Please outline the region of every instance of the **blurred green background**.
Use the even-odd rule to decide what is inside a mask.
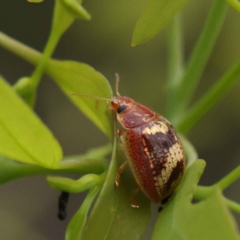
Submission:
[[[115,72],[120,73],[120,94],[128,96],[153,108],[160,113],[164,114],[166,85],[165,85],[167,62],[167,27],[153,39],[146,43],[134,48],[130,46],[133,29],[136,22],[147,1],[128,0],[116,1],[104,1],[91,0],[84,2],[84,6],[92,15],[92,21],[76,21],[62,38],[54,54],[54,58],[61,59],[70,59],[87,63],[106,76],[114,89],[115,85]],[[70,201],[68,219],[64,222],[60,222],[57,218],[57,200],[59,193],[48,186],[43,176],[21,179],[1,186],[0,193],[0,240],[32,240],[63,239],[66,226],[73,213],[77,210],[84,194],[72,195]],[[218,180],[240,164],[240,143],[239,139],[240,129],[240,80],[232,91],[194,128],[188,136],[198,151],[200,158],[206,160],[207,166],[200,184],[209,185]],[[92,147],[96,147],[106,143],[107,139],[93,124],[74,107],[53,82],[50,78],[44,76],[39,88],[36,106],[36,112],[52,131],[61,144],[65,155],[80,154]],[[0,31],[40,51],[44,48],[49,32],[54,1],[47,0],[40,4],[29,3],[25,0],[0,0]],[[194,97],[194,102],[235,62],[240,59],[240,14],[230,7],[228,14],[209,62],[202,77],[202,81]],[[184,46],[185,59],[188,58],[202,28],[212,2],[208,0],[197,1],[192,0],[182,9]],[[30,75],[33,70],[32,66],[10,53],[0,48],[0,73],[12,84],[16,82],[18,78]],[[240,202],[239,186],[240,180],[225,191],[226,195],[233,200]],[[235,215],[235,216],[240,226],[240,217]]]

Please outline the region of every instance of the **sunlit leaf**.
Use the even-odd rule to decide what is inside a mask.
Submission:
[[[132,46],[135,46],[139,44],[147,41],[156,35],[172,18],[185,4],[188,0],[149,0],[146,6],[135,27],[132,40]]]
[[[107,136],[112,137],[112,121],[109,112],[109,108],[106,102],[102,100],[87,98],[85,97],[73,96],[69,93],[86,94],[92,96],[96,96],[108,98],[112,98],[112,93],[111,88],[108,82],[104,76],[86,64],[81,63],[72,61],[63,61],[51,60],[47,66],[47,72],[56,82],[66,94],[67,97],[76,104],[77,107],[82,110]]]
[[[31,110],[15,93],[1,77],[0,79],[0,101],[1,105],[0,118],[0,154],[9,158],[23,162],[32,163],[51,168],[57,165],[57,163],[61,160],[62,156],[61,148],[57,141],[52,134],[35,114]]]
[[[216,188],[206,200],[193,204],[191,202],[192,196],[195,188],[203,171],[205,164],[203,160],[197,160],[188,168],[179,186],[164,208],[159,215],[153,234],[152,240],[157,240],[161,239],[168,240],[210,240],[216,239],[221,240],[239,240],[239,236],[237,230],[235,222],[229,212],[223,197],[219,189]]]

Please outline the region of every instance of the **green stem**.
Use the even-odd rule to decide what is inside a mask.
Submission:
[[[105,160],[83,159],[70,159],[63,161],[59,162],[59,169],[50,169],[42,167],[37,165],[27,164],[21,163],[7,159],[2,158],[1,156],[0,161],[1,166],[0,177],[0,184],[16,179],[24,177],[39,175],[46,174],[72,173],[93,173],[98,174],[102,173],[107,169],[107,165]]]
[[[179,86],[177,89],[177,94],[175,103],[174,114],[175,117],[182,113],[188,104],[192,97],[195,91],[197,86],[206,64],[212,51],[214,45],[221,28],[223,21],[225,17],[228,4],[227,5],[226,0],[215,0],[213,7],[208,17],[207,21],[199,39],[194,49],[187,66],[186,70]]]
[[[34,65],[38,65],[37,64],[41,58],[41,53],[14,39],[1,32],[0,33],[0,46],[13,53],[17,55],[23,59]]]
[[[36,88],[38,85],[42,75],[43,74],[48,60],[51,56],[61,36],[57,31],[52,31],[51,33],[43,54],[33,49],[14,39],[1,32],[0,33],[0,46],[1,46],[17,55],[23,59],[29,62],[34,65],[37,65],[37,67],[33,73],[31,77],[31,79]]]
[[[32,80],[34,85],[36,86],[38,85],[43,74],[48,60],[51,56],[56,47],[57,43],[58,43],[61,36],[58,31],[56,31],[52,30],[46,46],[44,50],[43,54],[40,61],[37,66],[31,77],[31,81]]]
[[[51,187],[58,190],[67,192],[72,193],[77,193],[85,191],[97,185],[103,185],[104,182],[106,178],[107,172],[108,171],[106,171],[99,175],[97,174],[87,174],[83,176],[77,180],[75,180],[68,178],[62,177],[58,177],[48,176],[47,179],[48,182]]]
[[[229,208],[234,211],[238,213],[240,213],[240,204],[237,203],[233,201],[226,198],[225,197],[225,201]]]
[[[229,186],[233,183],[239,178],[240,178],[240,166],[236,168],[223,178],[212,186],[209,187],[197,186],[195,191],[194,194],[194,199],[195,197],[198,199],[203,199],[207,197],[211,192],[213,188],[213,187],[217,187],[221,189],[222,190],[226,189]]]
[[[231,172],[215,184],[217,186],[222,190],[226,189],[227,187],[233,183],[239,178],[240,178],[240,166],[236,168]]]
[[[181,17],[178,13],[173,19],[171,22],[168,35],[168,65],[167,63],[168,68],[167,89],[166,94],[167,96],[166,113],[165,115],[169,118],[168,119],[172,120],[173,116],[172,117],[173,109],[175,108],[174,104],[176,100],[175,97],[176,88],[179,84],[183,73],[183,51],[182,38]]]
[[[211,193],[213,190],[213,186],[206,187],[202,186],[197,186],[195,190],[194,191],[193,198],[199,200],[203,200],[207,198]]]
[[[220,80],[218,80],[198,102],[180,118],[176,124],[176,128],[182,133],[187,133],[216,103],[227,93],[240,76],[240,61],[234,65]]]
[[[194,192],[193,198],[197,200],[204,200],[210,195],[213,190],[214,186],[209,187],[197,186]],[[240,213],[240,204],[237,203],[231,200],[224,197],[224,200],[228,207],[232,210],[238,213]]]

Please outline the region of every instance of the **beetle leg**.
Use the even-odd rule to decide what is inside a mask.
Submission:
[[[117,136],[119,137],[125,132],[123,131],[118,129],[117,132]]]
[[[137,188],[133,190],[132,189],[131,200],[131,206],[134,208],[139,208],[139,206],[135,198],[135,197],[139,191],[141,189],[139,187]]]
[[[128,162],[126,160],[119,168],[117,171],[116,177],[115,180],[115,186],[118,187],[119,187],[121,175],[123,172]]]

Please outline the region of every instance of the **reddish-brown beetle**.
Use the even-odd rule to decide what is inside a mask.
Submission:
[[[109,103],[116,114],[119,122],[125,130],[121,131],[118,131],[122,144],[127,160],[118,170],[115,183],[118,188],[120,176],[127,163],[129,163],[137,184],[147,197],[153,202],[157,203],[168,197],[174,190],[177,186],[182,178],[186,163],[184,151],[180,140],[173,127],[165,118],[146,106],[137,102],[130,98],[125,96],[121,96],[118,92],[118,75],[117,78],[116,90],[117,96],[110,99],[106,99],[98,97],[82,95],[83,96],[96,98],[105,100]],[[138,208],[138,206],[133,200],[132,207]]]

